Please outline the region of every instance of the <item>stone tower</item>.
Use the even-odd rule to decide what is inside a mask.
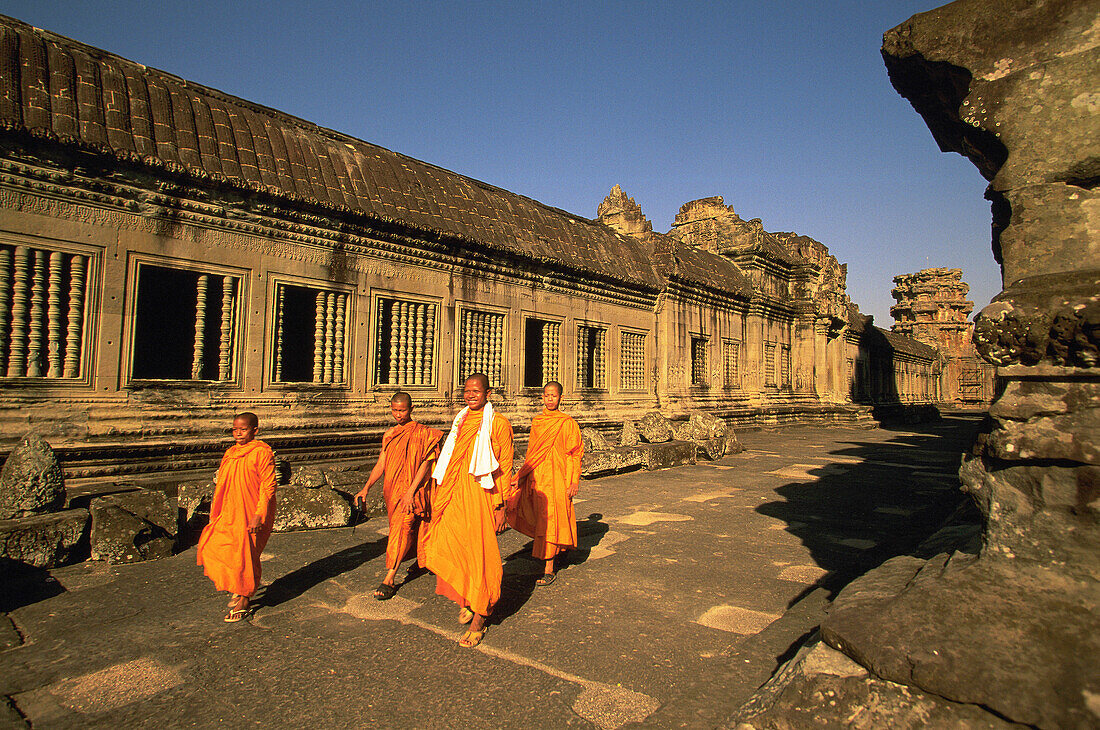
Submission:
[[[979,358],[972,343],[973,325],[968,318],[975,304],[966,298],[970,286],[963,281],[961,269],[931,268],[894,277],[895,287],[891,293],[897,303],[890,309],[894,320],[893,331],[908,336],[938,349],[943,359],[940,400],[962,406],[988,404],[992,396],[993,368]]]

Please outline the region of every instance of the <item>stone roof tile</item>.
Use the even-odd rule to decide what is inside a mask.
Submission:
[[[656,290],[662,282],[640,241],[618,237],[610,229],[530,199],[194,83],[0,15],[0,128],[25,131],[37,137],[77,146],[207,182],[214,181],[332,210],[334,214],[379,218],[442,235],[461,247],[471,243]]]

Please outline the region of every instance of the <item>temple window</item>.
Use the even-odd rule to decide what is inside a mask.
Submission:
[[[282,383],[302,383],[335,384],[346,382],[345,363],[349,295],[345,293],[277,282],[275,290],[275,328],[272,352],[272,381]]]
[[[645,386],[645,334],[625,331],[620,333],[620,390],[643,390]]]
[[[764,372],[765,380],[764,385],[767,387],[776,387],[776,349],[777,343],[773,341],[764,342]]]
[[[235,377],[234,362],[238,323],[238,304],[241,279],[237,276],[139,263],[137,269],[131,372],[131,379],[151,380],[229,381]]]
[[[375,383],[381,385],[431,385],[434,381],[436,319],[437,305],[433,303],[390,298],[378,298],[376,312],[375,361],[374,365]]]
[[[23,245],[0,244],[0,379],[21,377],[64,380],[81,378],[85,347],[84,335],[89,289],[89,269],[92,259],[89,255]]]
[[[459,366],[460,382],[471,374],[481,372],[488,376],[491,388],[502,386],[505,314],[467,309],[462,309],[459,349]]]
[[[524,359],[524,387],[542,387],[546,382],[559,380],[560,323],[532,318],[525,320]]]
[[[694,386],[705,386],[709,385],[707,377],[707,350],[709,342],[707,338],[701,337],[691,337],[691,384]]]
[[[785,344],[780,346],[780,355],[779,364],[780,372],[779,381],[782,387],[791,388],[791,346]]]
[[[584,389],[601,389],[606,388],[605,341],[606,329],[579,324],[577,338],[577,363],[578,387]]]
[[[736,340],[723,340],[723,380],[725,388],[740,388],[739,360],[740,354],[740,342]]]

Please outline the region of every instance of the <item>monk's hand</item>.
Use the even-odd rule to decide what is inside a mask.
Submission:
[[[494,510],[494,516],[495,530],[498,535],[507,529],[506,514],[506,509],[503,502]]]
[[[355,495],[353,502],[357,508],[362,509],[365,507],[367,497],[370,485],[367,485]]]
[[[411,513],[413,510],[413,504],[416,492],[416,489],[411,489],[405,493],[401,500],[400,509],[407,513]]]
[[[518,472],[512,476],[510,481],[512,488],[516,488],[520,480],[520,476]]]
[[[577,496],[579,484],[573,483],[567,490],[567,498],[571,499]]]
[[[261,516],[258,514],[252,515],[248,528],[249,532],[254,534],[259,532],[261,528],[262,524]]]

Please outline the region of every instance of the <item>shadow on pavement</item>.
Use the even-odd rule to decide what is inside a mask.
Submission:
[[[829,572],[790,603],[793,605],[817,588],[825,588],[831,598],[850,581],[894,556],[910,554],[954,513],[977,515],[959,510],[970,498],[961,492],[957,471],[961,455],[972,444],[985,414],[950,414],[941,421],[898,428],[897,434],[886,443],[853,441],[829,454],[838,460],[805,471],[812,481],[791,482],[775,490],[784,499],[759,505],[758,512],[787,522],[787,531],[799,537],[819,567]]]
[[[50,575],[47,569],[33,567],[25,563],[7,558],[0,558],[0,614],[10,612],[14,610],[66,592],[61,584]]]
[[[537,587],[536,582],[544,571],[544,562],[531,557],[530,552],[532,541],[528,541],[522,548],[505,557],[501,599],[494,608],[490,623],[498,624],[519,611],[526,603]],[[561,573],[576,565],[580,565],[587,561],[593,548],[597,546],[609,529],[608,525],[602,521],[603,515],[599,513],[592,513],[584,520],[577,520],[578,547],[558,558],[557,572]]]
[[[275,580],[267,586],[257,601],[257,607],[274,607],[298,597],[315,586],[329,579],[353,570],[383,554],[386,548],[387,537],[382,537],[376,540],[347,548],[296,569],[290,573]]]

